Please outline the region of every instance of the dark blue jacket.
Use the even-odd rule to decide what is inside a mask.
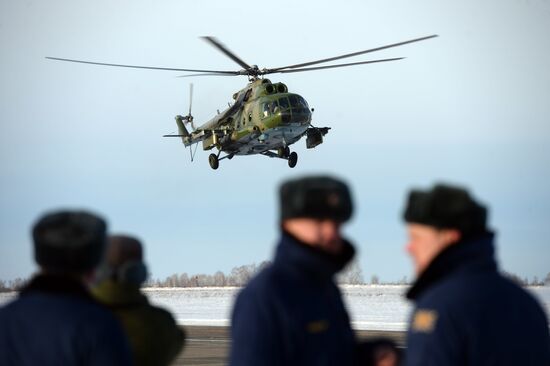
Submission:
[[[488,233],[476,239],[464,241],[449,247],[437,256],[418,279],[406,296],[415,301],[416,307],[411,317],[407,340],[406,366],[489,365],[505,366],[510,365],[550,365],[550,343],[548,323],[545,313],[535,299],[524,290],[498,273],[494,258],[493,235]]]
[[[61,365],[98,366],[125,366],[131,364],[129,348],[121,327],[111,313],[93,300],[86,289],[79,282],[60,276],[38,276],[23,290],[18,298],[0,309],[0,366],[57,366]]]
[[[277,248],[274,262],[251,281],[239,294],[233,309],[231,333],[232,337],[232,346],[230,356],[230,365],[236,366],[259,365],[265,366],[274,365],[339,365],[344,366],[352,364],[355,350],[354,334],[350,326],[348,315],[343,305],[340,292],[332,277],[353,257],[354,249],[349,243],[345,242],[345,248],[340,256],[334,257],[299,242],[288,235],[284,234]]]

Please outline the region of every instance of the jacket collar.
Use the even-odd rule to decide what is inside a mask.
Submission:
[[[489,232],[478,237],[465,240],[450,246],[437,255],[417,279],[406,295],[408,299],[414,300],[418,298],[425,290],[444,278],[460,271],[472,272],[481,271],[491,271],[496,272],[497,266],[494,256],[493,233]]]
[[[311,279],[322,282],[329,280],[349,263],[354,256],[355,250],[351,243],[343,238],[343,250],[337,255],[332,255],[302,242],[287,232],[283,231],[279,244],[276,249],[275,262],[276,266],[282,266]]]
[[[91,301],[95,301],[83,283],[74,278],[67,275],[59,274],[39,274],[32,278],[28,284],[22,289],[20,295],[23,296],[37,292],[41,292],[59,295],[69,295]]]

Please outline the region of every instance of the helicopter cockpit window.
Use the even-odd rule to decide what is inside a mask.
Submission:
[[[285,97],[281,97],[283,98],[279,98],[279,104],[282,110],[286,110],[290,108],[289,100]]]
[[[293,109],[297,112],[301,113],[305,112],[308,108],[307,102],[301,97],[297,95],[292,95],[290,96],[289,97],[290,103]]]
[[[271,113],[270,108],[270,103],[268,102],[266,103],[264,103],[262,107],[263,115],[262,113],[263,118],[269,117]]]
[[[290,103],[293,109],[296,108],[298,108],[299,104],[298,103],[298,99],[296,95],[290,95],[289,98]]]
[[[262,118],[266,118],[278,112],[279,111],[279,107],[277,103],[277,101],[268,101],[270,102],[265,102],[262,106]]]

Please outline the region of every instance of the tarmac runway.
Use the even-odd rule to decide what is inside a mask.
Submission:
[[[185,326],[185,330],[187,334],[186,344],[183,350],[173,364],[174,366],[178,365],[204,365],[213,366],[226,365],[230,345],[229,328],[217,326]],[[389,331],[369,331],[361,330],[356,332],[359,339],[364,339],[366,340],[381,337],[386,337],[392,339],[400,346],[404,346],[405,336],[405,332]]]

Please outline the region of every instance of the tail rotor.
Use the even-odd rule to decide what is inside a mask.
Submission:
[[[193,131],[197,129],[196,128],[193,122],[194,119],[191,113],[192,109],[193,91],[193,83],[190,83],[189,90],[189,107],[188,116],[183,116],[182,120],[189,124],[190,124]]]
[[[190,124],[193,131],[197,130],[193,122],[193,117],[191,113],[192,107],[193,85],[191,82],[190,87],[189,111],[187,116],[178,115],[175,117],[178,128],[179,134],[173,136],[181,137],[183,142],[187,147],[186,139],[189,139],[190,134],[184,124]],[[167,136],[169,135],[164,135]]]

